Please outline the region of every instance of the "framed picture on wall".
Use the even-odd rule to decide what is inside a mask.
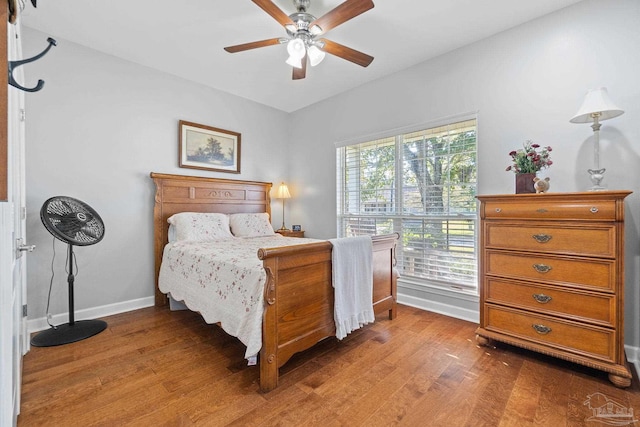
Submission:
[[[241,134],[236,132],[185,121],[179,121],[179,167],[231,173],[240,173],[241,145]]]

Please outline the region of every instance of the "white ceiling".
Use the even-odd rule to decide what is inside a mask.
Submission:
[[[362,84],[385,76],[575,3],[582,0],[374,0],[374,8],[328,32],[324,37],[376,57],[367,69],[329,54],[318,67],[308,67],[305,80],[292,81],[290,67],[285,64],[287,56],[285,45],[277,45],[231,54],[224,51],[222,47],[249,42],[286,36],[285,30],[271,17],[250,0],[39,0],[35,9],[29,1],[21,16],[23,25],[41,31],[58,40],[59,45],[67,40],[288,112],[294,111]],[[344,0],[312,0],[308,12],[319,18]],[[273,0],[287,15],[295,12],[292,0]]]

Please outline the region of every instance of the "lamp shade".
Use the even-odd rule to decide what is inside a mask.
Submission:
[[[302,67],[302,60],[303,59],[292,56],[289,56],[289,57],[285,62],[289,65],[296,68],[301,69]]]
[[[308,52],[309,59],[310,63],[311,66],[315,66],[319,64],[324,58],[325,57],[325,53],[316,46],[314,45],[313,45],[309,47]]]
[[[291,198],[291,196],[288,188],[286,184],[282,183],[281,183],[277,190],[275,197],[277,199],[286,199]]]
[[[574,117],[569,121],[572,123],[588,123],[593,122],[596,115],[598,116],[599,121],[607,120],[621,115],[625,112],[615,105],[610,98],[607,90],[604,86],[600,88],[589,90],[586,95],[584,100],[580,108]]]
[[[287,51],[291,57],[301,59],[305,56],[306,52],[306,48],[305,44],[302,40],[298,38],[294,38],[289,41],[287,45]]]

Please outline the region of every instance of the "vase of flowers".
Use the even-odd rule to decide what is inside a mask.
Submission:
[[[506,171],[513,171],[516,175],[516,194],[525,193],[535,193],[534,182],[537,173],[542,169],[547,168],[553,164],[549,154],[552,150],[551,146],[542,147],[528,139],[523,145],[523,149],[513,150],[509,154],[512,160],[512,164],[506,168]]]

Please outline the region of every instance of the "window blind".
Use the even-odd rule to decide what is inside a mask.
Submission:
[[[338,236],[349,236],[381,234],[399,232],[400,238],[397,255],[400,274],[420,281],[476,288],[477,255],[476,246],[477,205],[475,200],[477,171],[476,154],[477,124],[474,118],[337,148],[337,180]]]

